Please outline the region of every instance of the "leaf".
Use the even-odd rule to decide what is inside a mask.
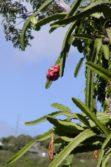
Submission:
[[[84,153],[88,153],[89,155],[89,152],[94,152],[97,148],[99,150],[101,146],[101,142],[97,141],[95,142],[91,142],[89,141],[93,138],[94,140],[94,137],[96,141],[96,135],[90,139],[85,139],[87,140],[83,143],[85,144],[81,144],[71,153],[75,154],[80,153],[78,154]],[[87,142],[88,142],[88,143],[87,144]]]
[[[46,89],[50,88],[50,87],[52,83],[53,82],[47,79],[45,86]]]
[[[102,38],[96,38],[94,42],[94,49],[92,59],[93,63],[94,62],[98,59],[98,56],[102,46]]]
[[[80,13],[70,17],[64,19],[59,21],[57,21],[51,24],[52,26],[55,25],[59,25],[57,26],[64,25],[65,25],[78,20],[88,16],[94,13],[99,12],[103,12],[103,14],[106,10],[109,16],[111,13],[111,11],[107,5],[108,3],[108,6],[111,2],[107,1],[109,0],[105,1],[101,0],[98,2],[99,1],[89,4],[91,5],[87,5],[89,6],[80,11]]]
[[[31,15],[26,21],[23,26],[20,36],[20,42],[22,51],[23,50],[25,50],[25,34],[28,27],[30,23]]]
[[[8,162],[9,165],[13,163],[19,159],[32,147],[36,142],[36,140],[33,140],[26,145],[18,152],[11,158]]]
[[[111,116],[108,114],[100,112],[97,112],[96,115],[97,119],[103,124],[106,125],[107,124],[111,124]],[[91,127],[95,126],[94,122],[91,120],[89,120],[89,123]]]
[[[79,144],[80,146],[80,142],[81,143],[87,139],[93,136],[95,136],[95,133],[88,129],[86,130],[85,130],[82,132],[71,141],[58,155],[57,154],[55,158],[49,165],[49,167],[58,167],[66,158]]]
[[[66,142],[71,142],[73,139],[74,138],[70,138],[65,136],[61,136],[61,139]]]
[[[33,25],[35,26],[37,23],[37,18],[34,16],[32,16],[30,20]]]
[[[60,60],[61,65],[61,69],[60,76],[63,76],[64,72],[65,65],[66,59],[66,58],[70,49],[70,44],[68,42],[73,31],[76,25],[76,22],[74,22],[74,24],[73,22],[67,31],[65,37],[63,41],[62,49],[60,57],[61,62]]]
[[[100,17],[103,17],[103,13],[98,13],[100,12],[96,13],[95,13],[91,15],[93,17],[97,19],[100,19]]]
[[[74,36],[73,34],[74,38],[87,40],[93,40],[93,38],[87,34],[81,34],[81,31],[80,34],[75,35],[74,33]]]
[[[52,0],[47,0],[43,3],[42,4],[38,10],[38,12],[42,11],[43,10],[50,4],[54,1]]]
[[[71,167],[73,164],[73,159],[74,155],[72,154],[70,154],[61,165],[61,167]]]
[[[69,39],[68,42],[69,45],[72,45],[75,39],[74,35],[72,34]]]
[[[57,103],[53,103],[51,106],[61,111],[63,111],[71,114],[71,112],[70,108],[61,104]]]
[[[58,25],[54,25],[56,26],[53,26],[50,28],[49,33],[51,33],[57,29],[58,28],[60,27]]]
[[[110,151],[107,155],[105,155],[102,161],[102,167],[106,167],[107,165],[108,160],[111,158],[111,148]]]
[[[74,15],[75,12],[77,12],[77,10],[80,5],[82,1],[83,0],[76,0],[72,3],[70,12],[67,14],[66,18],[70,17],[70,16]]]
[[[105,133],[106,136],[108,136],[109,132],[105,126],[98,120],[96,116],[93,112],[89,111],[88,107],[82,103],[79,99],[73,98],[72,97],[72,101],[76,104],[76,106],[80,108],[80,110],[84,112],[95,124],[96,126],[97,124],[97,126],[101,131]]]
[[[50,114],[44,116],[35,120],[29,122],[25,122],[25,125],[29,126],[32,125],[30,126],[35,125],[36,125],[42,122],[47,121],[47,117],[50,116],[55,117],[61,115],[69,116],[69,117],[73,115],[71,113],[67,111],[61,111],[63,110],[55,112],[54,112]]]
[[[87,107],[93,112],[95,111],[95,101],[96,101],[94,97],[94,72],[92,71],[90,70],[92,69],[86,68],[86,90],[85,88],[86,94],[86,99],[85,99]],[[94,49],[92,55],[90,57],[92,58],[90,58],[92,62],[97,62],[99,58],[99,53],[101,49],[102,43],[102,38],[96,38],[94,41]]]
[[[80,120],[83,125],[82,124],[82,128],[83,126],[90,127],[95,127],[95,123],[90,119],[87,118],[87,116],[82,115],[78,113],[77,112],[76,117],[79,121]],[[108,114],[101,112],[97,112],[96,115],[97,119],[104,125],[108,125],[106,124],[110,125],[111,123],[111,116]]]
[[[78,73],[79,73],[80,69],[82,66],[84,59],[85,58],[81,58],[77,64],[74,72],[74,76],[77,77]]]
[[[86,87],[85,92],[86,90],[86,97],[85,95],[86,100],[85,98],[86,104],[90,110],[91,109],[93,112],[95,107],[94,102],[94,75],[92,71],[88,68],[86,68]]]
[[[54,15],[49,16],[38,21],[36,25],[36,29],[37,29],[42,26],[47,24],[52,21],[59,19],[63,19],[66,15],[66,13],[58,13],[56,14],[52,14]]]
[[[102,45],[102,51],[105,59],[108,60],[109,60],[110,56],[110,54],[109,45]]]
[[[111,80],[111,73],[107,70],[100,66],[90,62],[87,62],[86,65],[88,67],[92,70],[94,70],[94,72],[98,74],[102,77],[107,80]]]
[[[71,122],[63,120],[56,119],[52,117],[48,116],[47,119],[50,123],[54,125],[58,130],[69,134],[77,134],[84,129],[78,124]]]
[[[27,144],[19,151],[13,156],[11,158],[7,163],[9,165],[10,165],[22,157],[37,141],[42,141],[48,139],[50,136],[50,134],[52,130],[49,131],[43,134],[38,136],[38,137],[35,138],[37,139],[34,139]]]
[[[50,135],[52,131],[55,131],[52,129],[42,134],[37,136],[36,139],[39,143],[40,142],[47,140],[49,137],[50,139]]]
[[[87,127],[90,127],[89,121],[86,116],[85,116],[81,114],[77,113],[76,116],[77,119],[81,121],[81,125],[82,124]]]
[[[101,5],[105,5],[103,6],[111,4],[110,0],[104,0],[106,1],[100,0],[98,1],[93,1],[92,3],[88,3],[90,4],[80,10],[82,11],[86,11],[90,9],[91,9],[96,6],[101,7]]]
[[[99,155],[98,164],[97,162],[97,167],[101,167],[101,165],[105,152],[105,150],[111,140],[111,134],[109,134],[109,135],[104,142],[100,151]]]

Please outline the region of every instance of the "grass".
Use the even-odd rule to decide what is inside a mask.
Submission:
[[[31,153],[27,153],[27,154],[22,157],[22,158],[12,165],[9,167],[39,167],[41,166],[48,167],[49,162],[48,158],[39,157],[37,154]],[[71,167],[95,167],[97,161],[93,159],[93,153],[84,153],[80,154],[76,154],[74,157],[73,162],[73,166]],[[11,151],[7,150],[0,150],[0,167],[7,167],[6,164],[7,160],[9,160],[9,158],[14,154]],[[110,167],[110,162],[108,167]]]
[[[39,157],[37,154],[28,153],[24,156],[18,161],[14,164],[9,167],[39,167],[41,166],[48,167],[49,162],[48,158]],[[96,165],[96,161],[94,160],[93,159],[92,153],[87,154],[83,153],[84,154],[78,154],[74,156],[73,163],[73,167],[89,167],[89,163],[90,165],[90,167],[94,167]],[[6,165],[7,160],[11,157],[13,153],[11,151],[7,150],[0,150],[0,167],[5,167]]]

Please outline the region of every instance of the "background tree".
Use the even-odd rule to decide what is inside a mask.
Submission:
[[[33,125],[45,120],[47,120],[54,125],[53,129],[38,137],[33,140],[29,143],[9,161],[9,164],[13,163],[19,158],[37,141],[41,141],[51,137],[51,140],[49,146],[49,157],[54,160],[50,163],[49,167],[56,167],[62,164],[68,156],[68,163],[66,162],[67,166],[71,166],[71,155],[80,152],[85,152],[90,151],[99,150],[99,156],[98,160],[97,167],[101,167],[106,166],[108,160],[111,154],[110,143],[111,139],[110,128],[111,130],[110,106],[110,90],[111,82],[110,84],[111,76],[110,70],[111,36],[111,1],[109,0],[104,1],[100,0],[91,0],[87,1],[79,0],[73,2],[71,6],[71,10],[67,13],[56,10],[55,9],[53,13],[51,10],[54,5],[54,1],[48,0],[43,3],[41,2],[42,5],[35,7],[33,5],[35,1],[30,1],[32,8],[33,12],[28,16],[18,36],[18,42],[19,46],[23,51],[26,47],[28,43],[29,45],[28,39],[31,39],[31,30],[33,29],[36,31],[40,30],[41,26],[42,26],[52,21],[50,32],[52,32],[57,28],[66,26],[70,24],[69,28],[66,33],[61,52],[54,66],[48,71],[47,78],[46,88],[50,88],[52,81],[53,81],[64,75],[64,71],[65,65],[71,45],[75,46],[84,56],[80,60],[77,65],[75,71],[75,77],[76,77],[83,62],[83,59],[86,63],[86,70],[85,74],[86,78],[85,93],[85,104],[78,99],[72,97],[72,100],[78,108],[79,107],[82,112],[82,114],[74,113],[67,107],[57,103],[54,103],[52,106],[58,110],[58,112],[54,112],[39,119],[35,120],[31,122],[27,122],[26,125]],[[54,144],[60,144],[55,157],[54,159]],[[98,102],[100,102],[103,108],[103,112],[99,112],[97,106]],[[59,115],[65,115],[67,118],[63,120],[54,118]],[[42,14],[42,18],[40,17]]]
[[[7,41],[11,41],[12,42],[14,47],[18,47],[18,48],[22,49],[20,43],[20,35],[22,27],[25,21],[33,12],[37,11],[37,10],[45,0],[37,0],[39,1],[33,0],[16,1],[10,0],[0,0],[0,13],[2,17],[1,17],[3,28],[4,26],[4,31],[5,37]],[[42,11],[38,12],[37,16],[37,20],[39,20],[46,17],[58,12],[61,12],[61,10],[57,3],[53,1],[53,3],[47,7],[47,8]],[[28,26],[28,30],[25,36],[25,47],[29,45],[30,45],[30,40],[33,39],[31,32],[34,27],[30,24]]]
[[[24,135],[21,135],[17,137],[11,136],[3,138],[2,139],[2,140],[4,147],[5,150],[9,150],[13,152],[17,152],[18,151],[29,142],[32,140],[32,137],[31,137],[27,135],[28,136]]]

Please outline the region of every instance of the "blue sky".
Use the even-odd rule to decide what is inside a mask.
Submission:
[[[79,98],[84,99],[83,93],[84,89],[84,71],[83,67],[78,77],[79,78],[74,78],[73,74],[74,72],[74,68],[77,62],[82,55],[78,53],[76,49],[72,47],[70,51],[65,70],[65,74],[63,78],[58,80],[54,82],[51,88],[47,90],[45,89],[45,85],[47,69],[54,64],[57,57],[59,55],[62,44],[62,42],[66,29],[60,29],[51,34],[48,34],[49,26],[44,26],[40,32],[34,32],[35,39],[31,43],[32,46],[27,48],[25,52],[22,52],[17,49],[13,48],[12,44],[10,42],[6,42],[4,36],[2,28],[0,31],[0,52],[1,50],[0,59],[0,114],[1,112],[0,121],[0,137],[11,135],[17,135],[22,133],[29,134],[33,136],[41,133],[46,131],[50,126],[47,122],[36,126],[26,127],[24,124],[25,121],[33,120],[51,112],[56,110],[50,106],[53,102],[58,102],[69,106],[74,112],[79,110],[72,104],[71,97],[75,97]],[[16,130],[17,122],[19,118],[19,125],[18,130]]]

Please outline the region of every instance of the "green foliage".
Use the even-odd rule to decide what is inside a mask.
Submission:
[[[93,102],[93,74],[91,70],[87,68],[86,71],[86,97],[85,95],[86,102],[86,104],[91,110],[93,105],[94,107]]]
[[[88,151],[92,151],[92,147],[93,149],[93,150],[97,147],[101,148],[102,143],[106,137],[107,135],[108,139],[107,138],[105,142],[106,143],[106,141],[109,141],[109,131],[107,132],[106,126],[107,124],[110,129],[111,123],[111,117],[108,116],[108,114],[102,113],[97,113],[97,117],[92,113],[88,111],[87,106],[86,106],[81,102],[78,100],[73,98],[73,100],[78,107],[82,110],[85,115],[83,114],[74,114],[74,116],[76,115],[77,117],[74,117],[77,121],[79,117],[80,118],[79,115],[85,119],[79,119],[79,121],[82,121],[78,123],[77,124],[75,120],[75,123],[68,120],[62,120],[56,119],[48,115],[47,118],[47,119],[50,123],[54,125],[54,130],[53,132],[58,136],[61,137],[61,140],[57,137],[58,141],[62,144],[64,140],[64,142],[65,142],[63,146],[61,145],[62,147],[62,151],[56,155],[55,159],[51,162],[49,166],[55,166],[55,167],[61,164],[68,155],[73,151],[79,147],[83,147],[83,148],[87,146]],[[9,164],[11,164],[20,158],[21,158],[22,155],[25,154],[36,141],[43,141],[49,138],[52,132],[52,130],[42,135],[39,136],[29,143],[24,147],[16,154],[13,156],[9,162]],[[65,106],[60,105],[56,104],[52,104],[57,107],[58,107],[59,110],[61,106],[62,106],[62,110],[64,108],[69,111],[69,108]],[[101,131],[100,133],[99,129],[102,130],[102,135],[104,136],[101,136]],[[78,151],[81,152],[82,152],[82,148]],[[90,147],[88,147],[89,143],[90,140]],[[95,136],[93,139],[92,136]],[[55,140],[55,144],[56,142],[57,140]],[[101,139],[102,141],[99,140]],[[103,145],[102,148],[103,150]],[[99,137],[100,135],[100,139]],[[96,143],[97,141],[97,145]],[[106,148],[106,144],[105,145]]]
[[[4,30],[5,37],[7,41],[11,41],[13,43],[14,47],[17,47],[23,50],[29,45],[30,45],[30,39],[31,41],[34,37],[32,35],[32,29],[35,28],[31,22],[30,23],[31,16],[35,16],[38,21],[46,17],[46,16],[50,16],[56,13],[58,13],[60,12],[58,8],[55,4],[53,0],[46,0],[48,1],[42,0],[37,0],[39,1],[31,0],[18,1],[6,0],[1,0],[0,3],[0,8],[1,20]],[[25,45],[21,47],[21,32],[23,35],[22,28],[24,24],[24,38],[26,39],[22,39],[22,42],[25,41],[23,44]],[[30,9],[29,7],[30,5]]]
[[[106,60],[109,60],[110,56],[110,50],[108,45],[102,45],[102,49],[104,56]]]
[[[93,70],[102,77],[107,80],[110,80],[111,78],[111,73],[107,70],[100,66],[94,64],[90,62],[89,61],[86,65],[91,69]]]
[[[50,25],[61,25],[68,24],[82,18],[88,17],[87,16],[97,12],[103,12],[105,15],[107,11],[108,18],[111,11],[109,7],[108,7],[111,2],[107,0],[108,1],[103,2],[105,1],[99,0],[99,2],[96,2],[92,3],[87,7],[83,9],[80,13],[68,18],[64,19],[60,21],[55,22],[52,24]]]
[[[68,107],[58,103],[53,103],[51,106],[61,111],[64,111],[71,114],[71,109]]]
[[[76,78],[78,74],[83,63],[84,58],[81,58],[76,66],[74,73],[74,75]]]
[[[84,129],[79,125],[72,122],[67,121],[63,120],[59,120],[51,117],[47,117],[47,120],[56,127],[59,132],[63,135],[64,132],[64,135],[68,135],[73,134],[71,135],[76,134],[77,134]]]
[[[76,11],[77,13],[77,10],[80,5],[82,1],[83,0],[77,0],[73,2],[71,8],[70,12],[67,14],[66,18],[67,18],[75,14]]]
[[[100,167],[104,156],[106,147],[107,147],[110,142],[111,138],[111,134],[110,133],[104,142],[100,151],[99,156],[97,167]]]
[[[102,39],[100,38],[96,38],[94,42],[94,49],[92,57],[93,55],[92,59],[91,57],[92,61],[95,61],[93,62],[97,61],[97,58],[101,49],[102,45]]]
[[[63,41],[62,49],[60,57],[60,62],[61,68],[60,75],[63,76],[64,72],[65,64],[68,53],[70,48],[70,44],[68,42],[71,35],[76,25],[75,21],[69,28],[67,32],[66,33],[65,37]]]
[[[54,112],[50,114],[44,116],[40,118],[33,121],[27,122],[24,124],[26,125],[30,126],[28,125],[33,125],[46,121],[48,116],[56,117],[60,115],[62,115],[69,116],[70,118],[71,114],[69,111],[62,110],[60,111]]]
[[[96,126],[97,124],[97,126],[101,131],[105,133],[106,137],[107,136],[109,132],[108,131],[105,126],[100,123],[98,119],[97,119],[95,114],[89,110],[87,106],[85,105],[79,100],[75,98],[72,98],[72,100],[76,105],[78,107],[92,120],[95,124]]]

